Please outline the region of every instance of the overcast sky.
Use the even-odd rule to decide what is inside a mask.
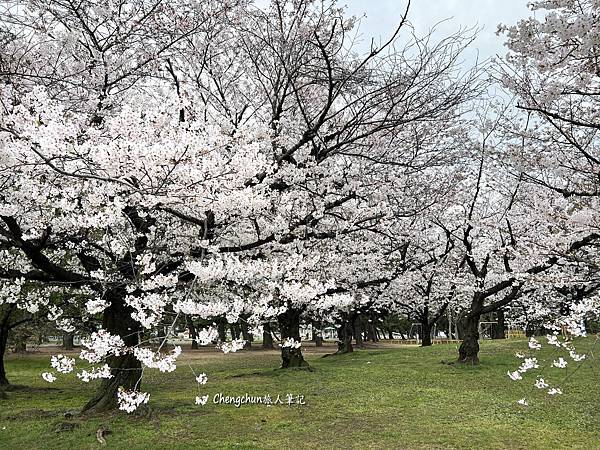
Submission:
[[[486,59],[497,54],[504,56],[506,51],[503,45],[503,37],[495,34],[499,23],[511,25],[524,18],[528,17],[533,14],[526,6],[529,0],[412,0],[409,18],[415,28],[417,35],[422,35],[438,22],[450,19],[439,25],[439,35],[448,35],[462,27],[475,27],[482,28],[474,44],[474,48],[479,49],[479,59]],[[406,0],[339,0],[340,4],[347,4],[349,14],[360,16],[366,15],[361,24],[361,33],[365,42],[369,43],[371,37],[379,38],[389,36],[398,24],[407,4]],[[474,50],[466,56],[474,59],[476,54]]]

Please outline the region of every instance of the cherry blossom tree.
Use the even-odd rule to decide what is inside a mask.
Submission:
[[[101,320],[102,326],[85,341],[80,357],[93,366],[79,371],[74,360],[60,354],[51,361],[54,371],[43,374],[46,381],[76,370],[81,380],[103,379],[98,393],[83,409],[96,413],[118,406],[129,413],[150,398],[138,388],[145,369],[171,372],[182,349],[167,343],[178,321],[186,316],[205,318],[222,316],[231,324],[243,317],[255,324],[277,320],[282,336],[282,367],[304,367],[299,334],[300,320],[330,303],[338,312],[354,301],[355,290],[372,286],[389,277],[357,278],[358,267],[349,263],[370,234],[384,233],[401,214],[398,207],[412,197],[406,187],[448,148],[447,133],[436,141],[433,128],[452,130],[461,118],[461,106],[478,92],[477,71],[460,71],[457,59],[472,37],[456,34],[435,43],[413,36],[405,13],[389,40],[358,57],[350,35],[355,21],[333,2],[275,0],[264,10],[248,2],[169,2],[56,1],[8,4],[2,15],[0,150],[1,201],[0,252],[10,266],[0,268],[4,288],[12,297],[44,304],[47,290],[67,293],[72,307]],[[53,307],[47,316],[67,330],[73,328],[64,308]],[[379,251],[373,249],[370,266],[389,273],[389,264]],[[206,344],[216,339],[217,330],[199,330],[196,341]],[[225,352],[243,347],[243,341],[220,342]],[[24,284],[40,285],[37,297],[23,291]],[[402,32],[409,44],[399,45]]]
[[[538,184],[559,195],[553,200],[567,211],[560,211],[557,206],[553,219],[558,229],[569,235],[572,242],[570,253],[592,260],[587,251],[597,245],[598,153],[598,85],[600,77],[597,52],[598,4],[592,1],[534,1],[530,7],[542,17],[525,19],[514,26],[500,26],[499,31],[506,35],[506,44],[510,52],[499,68],[500,81],[516,96],[517,108],[524,113],[510,122],[519,143],[512,147],[509,156],[515,170],[528,182]]]
[[[189,78],[189,84],[200,91],[212,114],[224,115],[234,131],[241,124],[258,120],[272,128],[273,174],[259,173],[249,186],[268,186],[274,193],[273,208],[288,225],[274,229],[271,218],[258,217],[248,224],[248,235],[255,233],[255,240],[221,248],[223,252],[255,254],[267,259],[282,253],[311,255],[322,248],[335,249],[327,240],[339,241],[341,237],[373,231],[384,218],[391,220],[392,205],[374,200],[383,196],[382,190],[395,175],[398,187],[407,177],[392,174],[392,168],[414,167],[436,157],[419,149],[433,145],[431,120],[437,119],[437,130],[453,129],[460,115],[460,107],[476,92],[475,71],[460,72],[454,62],[469,40],[469,36],[453,35],[432,46],[427,38],[411,38],[410,43],[400,47],[399,36],[404,31],[411,33],[405,16],[392,38],[362,57],[355,57],[350,31],[355,20],[345,18],[335,3],[299,2],[275,1],[266,9],[253,10],[249,16],[220,37],[224,46],[239,41],[232,58],[225,58],[221,47],[205,56],[206,65],[172,62],[172,72],[178,84]],[[278,319],[281,328],[295,328],[305,309],[297,303]],[[320,283],[327,283],[329,276],[342,284],[343,272],[320,278]],[[446,143],[441,137],[437,142],[440,155]],[[216,231],[226,225],[215,223]],[[284,330],[283,335],[298,334]],[[417,149],[410,148],[415,141]]]
[[[564,240],[548,231],[546,218],[532,205],[541,193],[539,187],[523,183],[522,177],[516,177],[503,161],[505,148],[512,136],[504,132],[501,126],[507,108],[503,105],[497,113],[492,114],[486,105],[482,116],[474,124],[474,129],[479,130],[479,138],[471,140],[470,152],[459,163],[456,174],[460,180],[444,209],[437,210],[432,222],[442,229],[453,246],[451,264],[444,289],[460,310],[458,322],[462,343],[459,349],[459,362],[477,363],[479,348],[479,323],[483,315],[493,313],[522,297],[524,287],[533,284],[537,277],[554,267],[559,262],[554,253],[555,249],[564,247]]]
[[[3,389],[10,384],[6,371],[4,363],[4,356],[6,352],[10,333],[20,326],[32,320],[32,318],[28,313],[23,313],[17,309],[15,304],[3,304],[0,308],[0,389]]]
[[[530,304],[523,305],[530,315],[548,330],[547,344],[566,350],[565,357],[553,362],[552,367],[565,368],[569,359],[577,365],[586,357],[576,352],[571,338],[585,335],[585,320],[598,317],[598,263],[597,259],[598,235],[598,94],[600,74],[598,63],[598,26],[599,4],[593,1],[532,1],[531,8],[537,14],[512,26],[500,25],[499,32],[505,35],[509,53],[498,66],[497,77],[515,97],[520,115],[516,115],[507,126],[514,134],[514,145],[509,148],[507,156],[514,172],[527,183],[539,186],[545,190],[531,207],[545,218],[554,238],[546,243],[561,264],[553,269],[528,295]],[[533,353],[542,345],[533,339],[529,347],[533,351],[517,371],[508,374],[515,380],[522,379],[521,374],[540,365]],[[536,388],[546,390],[548,395],[561,394],[560,388],[538,378],[535,383]]]

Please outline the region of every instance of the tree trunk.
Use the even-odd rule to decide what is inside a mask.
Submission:
[[[353,319],[346,314],[342,314],[342,322],[339,326],[337,331],[338,335],[338,343],[337,341],[338,349],[336,354],[340,354],[349,353],[353,352],[352,339],[352,325]]]
[[[6,386],[10,384],[7,378],[4,363],[4,356],[5,356],[8,339],[8,334],[9,330],[7,326],[2,326],[0,329],[0,386]]]
[[[366,340],[374,342],[376,342],[375,329],[374,325],[371,319],[367,322],[366,329],[367,335]]]
[[[421,346],[424,347],[432,345],[431,335],[432,327],[429,321],[429,307],[426,303],[422,311],[420,311],[419,319],[421,326]]]
[[[421,346],[424,347],[431,346],[432,344],[431,334],[432,328],[430,323],[429,322],[428,318],[426,319],[421,320]]]
[[[504,311],[501,307],[497,312],[497,325],[494,329],[492,336],[493,339],[504,339],[506,338],[505,333],[505,318]]]
[[[66,350],[73,350],[74,348],[74,334],[72,333],[67,333],[63,334],[63,349]]]
[[[297,342],[301,342],[300,333],[300,317],[301,311],[291,308],[289,308],[283,313],[277,316],[281,334],[282,345],[288,337]],[[301,347],[295,348],[282,346],[281,350],[282,362],[281,368],[306,368],[310,366],[304,359],[302,354]]]
[[[117,393],[120,387],[130,391],[138,389],[142,373],[141,364],[131,352],[126,354],[107,358],[107,362],[111,369],[112,379],[103,379],[96,395],[83,407],[83,412],[89,414],[106,412],[118,408]],[[114,293],[110,298],[110,306],[104,311],[102,327],[112,335],[120,335],[127,347],[133,347],[139,345],[139,324],[131,316],[131,309],[123,302],[124,293]]]
[[[379,332],[376,325],[378,320],[377,315],[371,312],[370,316],[370,320],[368,324],[368,328],[369,327],[371,331],[370,331],[372,342],[377,342],[381,339],[380,338]]]
[[[217,327],[219,339],[222,343],[227,341],[226,323],[225,325],[225,323],[222,319],[218,322]]]
[[[354,326],[354,330],[353,332],[356,343],[356,347],[359,348],[364,348],[363,338],[362,333],[362,319],[359,313],[355,317],[353,325]]]
[[[272,333],[271,326],[269,322],[265,322],[263,325],[263,339],[262,348],[267,349],[274,349],[273,338]]]
[[[322,325],[322,321],[313,321],[313,337],[315,344],[316,347],[322,347],[323,345]]]
[[[232,337],[233,340],[238,340],[241,334],[239,326],[236,322],[235,324],[230,324],[230,330]]]
[[[193,321],[191,317],[187,315],[186,316],[186,322],[191,340],[191,348],[192,350],[196,350],[199,348],[197,338],[197,331]]]
[[[250,349],[253,338],[252,334],[249,332],[249,328],[245,317],[240,322],[240,326],[242,337],[244,340],[244,349]]]
[[[479,362],[478,354],[479,350],[479,329],[478,331],[480,315],[481,314],[472,312],[461,319],[461,325],[462,335],[463,337],[462,342],[459,348],[459,355],[458,362],[463,363],[478,364]]]
[[[462,320],[460,315],[456,315],[455,325],[456,335],[457,339],[462,341],[464,337],[464,332],[463,328],[461,324],[461,320]]]

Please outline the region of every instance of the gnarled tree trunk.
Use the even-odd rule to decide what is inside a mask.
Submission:
[[[83,412],[89,414],[106,412],[118,408],[117,393],[120,387],[126,390],[134,390],[139,387],[142,372],[140,363],[131,352],[123,355],[109,357],[107,362],[111,369],[112,379],[103,379],[95,396],[83,407]],[[107,297],[110,301],[110,306],[104,311],[102,328],[111,334],[121,336],[126,346],[130,348],[139,344],[139,324],[131,318],[131,309],[124,302],[124,293],[119,292]]]
[[[464,363],[477,364],[479,363],[478,353],[479,351],[479,329],[478,331],[480,314],[475,312],[471,312],[462,318],[460,327],[462,331],[462,342],[459,348],[459,355],[458,362]]]
[[[291,338],[296,342],[301,342],[300,333],[300,319],[301,311],[293,308],[289,308],[283,313],[278,316],[278,323],[280,328],[282,344],[287,338]],[[281,368],[306,368],[310,366],[304,359],[302,354],[301,347],[295,348],[282,346],[281,351],[282,363]]]
[[[431,331],[432,333],[432,327],[428,319],[426,319],[421,321],[421,345],[422,347],[431,346],[432,344]]]

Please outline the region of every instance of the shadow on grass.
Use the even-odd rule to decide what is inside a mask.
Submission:
[[[58,392],[62,392],[62,390],[57,388],[53,388],[43,387],[45,388],[37,387],[33,387],[22,385],[9,385],[5,386],[0,386],[0,400],[7,400],[11,398],[7,393],[19,392],[20,393],[31,393]]]
[[[47,387],[34,387],[23,385],[14,385],[12,384],[7,386],[3,386],[0,391],[9,392],[23,392],[27,393],[29,392],[33,393],[50,392],[58,392],[63,391],[59,388]]]

